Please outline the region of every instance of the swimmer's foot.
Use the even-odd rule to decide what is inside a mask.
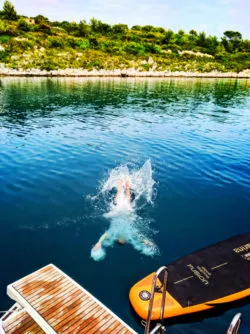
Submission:
[[[120,179],[119,178],[117,187],[120,188],[123,186],[123,181],[124,180]]]
[[[95,246],[93,248],[94,251],[96,251],[100,249],[102,245],[101,244],[100,242],[97,242]]]

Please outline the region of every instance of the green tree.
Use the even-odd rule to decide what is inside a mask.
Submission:
[[[165,31],[165,29],[161,27],[154,27],[153,30],[155,32],[164,33]]]
[[[227,62],[228,60],[228,54],[225,49],[224,45],[221,44],[217,46],[215,52],[215,58],[222,61]]]
[[[172,37],[173,37],[174,33],[172,30],[167,30],[164,35],[164,36],[162,40],[162,44],[169,44]]]
[[[99,32],[99,28],[101,21],[96,19],[97,18],[92,17],[94,18],[91,18],[90,23],[91,30],[94,32]]]
[[[141,30],[145,32],[149,32],[154,30],[154,27],[150,25],[144,25],[146,26],[142,26],[141,29]]]
[[[246,52],[250,53],[250,40],[244,40],[242,43],[242,48],[244,52]]]
[[[125,24],[115,24],[117,25],[113,25],[112,28],[112,33],[115,34],[126,34],[128,30],[128,26]]]
[[[79,27],[80,23],[79,25],[75,22],[70,22],[72,23],[65,21],[63,21],[60,26],[62,28],[68,33],[70,34],[79,35]]]
[[[35,22],[38,26],[39,30],[45,33],[46,34],[51,34],[51,30],[50,23],[47,17],[44,17],[43,15],[39,15],[34,18]]]
[[[132,26],[131,30],[137,31],[141,31],[142,27],[138,25],[134,25],[136,26]]]
[[[210,54],[214,55],[219,44],[219,42],[216,36],[208,36],[206,41],[207,47],[207,52]]]
[[[197,37],[198,36],[197,32],[193,29],[189,31],[189,35],[193,37]]]
[[[90,28],[86,21],[87,20],[82,20],[81,22],[80,20],[79,27],[79,36],[83,37],[87,37],[88,36],[90,32]]]
[[[12,20],[17,20],[18,16],[16,11],[14,7],[10,1],[6,0],[5,1],[3,7],[3,9],[2,14],[5,19]]]
[[[99,31],[103,34],[107,34],[106,35],[111,32],[111,28],[112,29],[110,25],[106,23],[102,23],[102,21],[99,27]]]
[[[241,50],[242,44],[242,37],[241,33],[237,31],[233,31],[229,30],[224,32],[224,35],[222,39],[222,43],[225,47],[228,52],[236,52]]]
[[[197,43],[197,45],[203,48],[205,48],[207,45],[206,36],[205,32],[201,32],[200,34],[199,32]]]
[[[98,20],[94,18],[93,17],[90,21],[90,27],[92,31],[92,32],[96,33],[107,34],[111,31],[111,26],[105,23],[104,23],[100,20]]]
[[[44,15],[36,15],[38,16],[34,17],[35,23],[38,24],[48,24],[49,22],[48,18],[43,16]]]
[[[176,35],[175,33],[176,43],[177,45],[184,46],[185,43],[187,39],[186,36],[185,32],[181,29],[180,29]]]
[[[188,38],[188,49],[195,49],[195,48],[197,44],[198,39],[198,35],[196,31],[192,29],[192,30],[189,31]]]

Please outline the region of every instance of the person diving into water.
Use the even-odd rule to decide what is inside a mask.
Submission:
[[[128,211],[130,208],[131,210],[131,200],[130,187],[129,180],[126,180],[125,183],[125,187],[124,187],[124,183],[123,180],[119,180],[117,188],[117,192],[116,196],[114,200],[114,204],[115,204],[117,208],[127,206]],[[103,241],[109,237],[109,236],[108,232],[105,232],[100,238],[96,244],[95,245],[93,249],[95,251],[101,248]],[[117,242],[121,244],[125,244],[125,240],[123,238],[119,238],[118,237]],[[124,188],[125,188],[125,192],[124,189]]]
[[[120,179],[117,185],[117,192],[113,202],[112,216],[109,212],[106,216],[111,218],[111,225],[108,231],[103,234],[93,248],[91,254],[93,258],[97,260],[101,259],[105,257],[105,252],[102,247],[112,245],[115,240],[122,245],[127,242],[133,244],[135,248],[142,251],[142,247],[150,256],[150,250],[153,254],[154,245],[151,241],[145,238],[138,230],[134,228],[133,223],[137,216],[135,214],[133,210],[133,193],[131,193],[130,183],[129,179],[124,180]]]

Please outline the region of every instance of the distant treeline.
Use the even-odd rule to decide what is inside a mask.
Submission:
[[[41,15],[31,18],[18,15],[14,7],[9,1],[5,1],[3,9],[0,13],[0,61],[13,68],[39,68],[48,70],[62,68],[112,69],[121,68],[135,68],[141,70],[169,70],[174,71],[178,70],[207,72],[213,70],[238,72],[250,68],[250,40],[243,39],[241,33],[237,31],[225,31],[221,39],[214,36],[208,36],[203,32],[192,30],[187,33],[181,30],[176,33],[171,30],[167,30],[161,27],[156,27],[149,25],[142,26],[136,25],[130,28],[125,24],[110,25],[94,18],[87,22],[83,20],[78,23],[74,22],[53,22]]]

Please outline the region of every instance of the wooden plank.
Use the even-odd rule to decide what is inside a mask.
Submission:
[[[79,313],[81,309],[85,307],[86,304],[88,308],[92,306],[93,302],[94,301],[89,298],[84,299],[76,293],[74,297],[70,300],[65,300],[65,302],[59,309],[57,308],[52,314],[50,313],[47,318],[49,323],[54,326],[56,326],[56,323],[60,323],[68,318],[73,314],[75,316]],[[59,315],[60,312],[60,317]]]
[[[32,290],[30,290],[30,293],[23,293],[22,291],[18,290],[17,290],[21,295],[26,296],[26,299],[30,304],[34,302],[40,301],[44,298],[50,296],[50,297],[54,295],[59,289],[60,287],[60,290],[63,290],[60,285],[60,282],[56,281],[53,281],[54,284],[47,287],[47,290],[46,287],[41,285],[41,287],[38,286]]]
[[[63,333],[69,333],[78,329],[84,323],[85,327],[86,326],[93,321],[93,316],[95,313],[96,317],[100,317],[104,315],[106,313],[105,312],[100,306],[99,308],[95,305],[89,310],[88,314],[86,314],[86,310],[80,313],[74,318],[69,319],[68,323],[66,323],[66,325],[62,327],[59,327],[61,332],[61,329]],[[75,322],[74,320],[75,318]]]
[[[60,326],[55,328],[60,328],[60,330],[67,332],[73,329],[82,324],[82,322],[85,322],[85,324],[88,324],[89,319],[93,319],[91,318],[94,313],[98,316],[105,313],[104,312],[103,309],[98,305],[97,305],[92,301],[91,305],[88,305],[89,307],[85,309],[80,309],[79,312],[69,318],[68,319],[67,324],[66,322],[64,326],[61,326],[61,324],[58,325]]]
[[[14,283],[13,286],[16,288],[21,288],[23,284],[24,285],[34,280],[35,278],[36,280],[38,276],[38,274],[41,278],[48,274],[55,271],[52,265],[49,265],[45,267],[27,276],[26,277],[19,280]]]
[[[52,289],[48,291],[45,290],[43,294],[39,299],[37,295],[37,298],[32,298],[30,299],[27,295],[26,299],[35,309],[39,309],[40,310],[45,307],[48,308],[51,303],[54,304],[56,298],[59,298],[71,293],[74,290],[76,290],[76,287],[75,287],[69,283],[65,285],[65,290],[60,287],[57,287],[57,286]]]
[[[3,322],[3,327],[6,334],[34,334],[39,332],[39,334],[45,334],[38,325],[30,316],[25,310],[22,310],[15,314],[11,315],[8,319]]]
[[[36,300],[40,298],[38,298],[40,292],[42,291],[44,293],[42,294],[43,296],[45,292],[48,294],[52,291],[57,288],[62,287],[62,285],[68,283],[63,277],[59,276],[54,280],[52,280],[49,282],[39,281],[31,287],[32,291],[24,291],[20,289],[17,289],[17,291],[23,295],[25,295],[29,298],[30,302],[34,296]]]
[[[55,272],[45,277],[40,277],[32,281],[25,284],[20,287],[14,287],[23,294],[29,293],[29,295],[33,294],[30,292],[30,290],[35,291],[37,291],[37,288],[43,289],[42,288],[48,285],[54,285],[55,282],[62,279],[62,277],[59,273]]]
[[[107,333],[108,334],[115,334],[120,333],[121,330],[124,329],[124,326],[118,322],[112,329],[112,327],[108,329],[107,330],[105,334]]]
[[[64,303],[67,303],[69,300],[69,304],[66,304],[69,306],[74,304],[75,300],[79,300],[79,291],[75,289],[71,292],[70,296],[65,298],[63,294],[63,297],[59,299],[58,299],[56,304],[51,304],[51,306],[50,308],[46,308],[43,312],[41,312],[42,315],[47,321],[52,318],[50,317],[56,316],[56,314],[60,313],[59,318],[63,315]]]
[[[8,329],[12,328],[14,326],[13,324],[14,322],[12,318],[14,315],[12,315],[8,317],[9,318],[3,321],[4,323],[4,327]],[[20,318],[20,322],[22,317],[23,317],[23,312],[19,312],[15,314],[15,322],[16,320],[17,322]]]
[[[53,265],[49,265],[26,277],[9,286],[8,291],[9,295],[27,309],[33,318],[37,321],[41,328],[36,328],[34,324],[27,320],[22,324],[31,329],[30,333],[42,334],[41,329],[48,333],[80,334],[109,333],[135,333],[135,332],[87,291],[80,286],[69,277]]]
[[[88,333],[90,334],[97,333],[98,331],[106,333],[106,332],[109,328],[114,326],[117,322],[113,317],[109,320],[103,321],[104,319],[101,321],[97,322],[93,327],[88,330]]]
[[[44,312],[45,311],[54,305],[55,305],[55,300],[58,300],[58,302],[65,299],[76,291],[77,291],[76,287],[70,285],[70,286],[67,285],[65,290],[55,288],[51,293],[46,293],[42,298],[35,300],[30,303],[33,307],[34,308],[40,312]]]
[[[63,325],[67,324],[69,327],[70,323],[71,320],[74,316],[75,322],[75,324],[80,313],[81,315],[82,309],[80,308],[73,308],[72,310],[68,312],[69,313],[57,319],[52,321],[51,324],[55,329],[57,332]],[[89,299],[90,300],[85,299],[87,300],[82,301],[82,307],[86,306],[86,309],[87,307],[90,311],[90,307],[94,304],[93,300]]]
[[[95,316],[93,316],[93,321],[86,327],[84,323],[80,326],[79,331],[79,333],[84,333],[88,334],[94,330],[94,332],[96,331],[104,325],[104,324],[112,319],[112,315],[106,313],[100,318],[95,318]]]

